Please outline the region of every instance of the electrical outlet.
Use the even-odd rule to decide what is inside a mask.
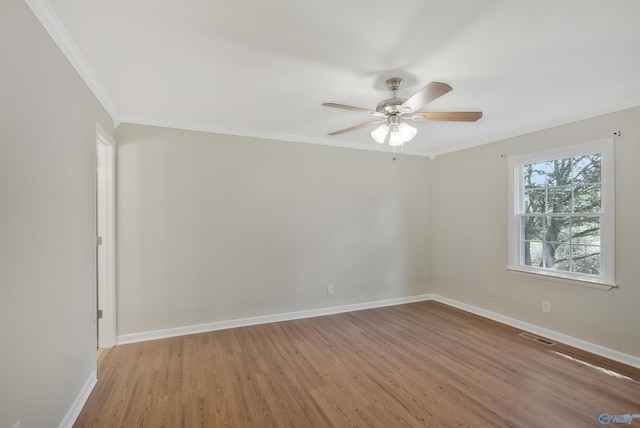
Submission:
[[[542,311],[546,313],[551,313],[551,303],[548,301],[543,300],[542,303]]]
[[[334,285],[328,285],[327,288],[327,294],[330,295],[334,294],[335,292]]]
[[[495,287],[491,287],[489,290],[489,296],[491,297],[495,297],[496,295],[496,291]]]

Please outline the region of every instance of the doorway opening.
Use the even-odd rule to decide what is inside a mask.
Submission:
[[[116,290],[115,249],[116,245],[115,224],[115,142],[100,125],[96,123],[96,268],[96,320],[97,348],[101,349],[116,346]]]

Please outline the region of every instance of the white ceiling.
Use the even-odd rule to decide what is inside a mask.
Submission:
[[[432,156],[640,104],[640,0],[568,1],[433,0],[429,1],[260,0],[26,0],[117,122],[128,122],[377,150],[382,149],[368,134],[374,127],[328,138],[327,133],[371,120],[366,114],[320,106],[322,102],[337,102],[374,110],[377,102],[390,96],[383,81],[396,75],[406,80],[398,95],[406,98],[434,80],[449,83],[454,90],[426,106],[421,111],[484,111],[484,117],[476,123],[418,123],[418,137],[404,145],[407,153]]]

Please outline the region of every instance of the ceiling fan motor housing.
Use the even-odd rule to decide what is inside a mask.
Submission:
[[[400,113],[400,107],[407,99],[392,97],[394,98],[387,99],[382,101],[377,104],[376,110],[382,113],[389,114]]]

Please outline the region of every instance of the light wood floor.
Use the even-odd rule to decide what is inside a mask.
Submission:
[[[410,304],[300,320],[233,329],[120,346],[103,353],[99,362],[98,383],[73,427],[370,427],[600,427],[599,414],[640,414],[640,370],[619,364],[561,345],[549,347],[518,336],[518,330],[433,302]],[[629,426],[640,426],[639,418]]]

